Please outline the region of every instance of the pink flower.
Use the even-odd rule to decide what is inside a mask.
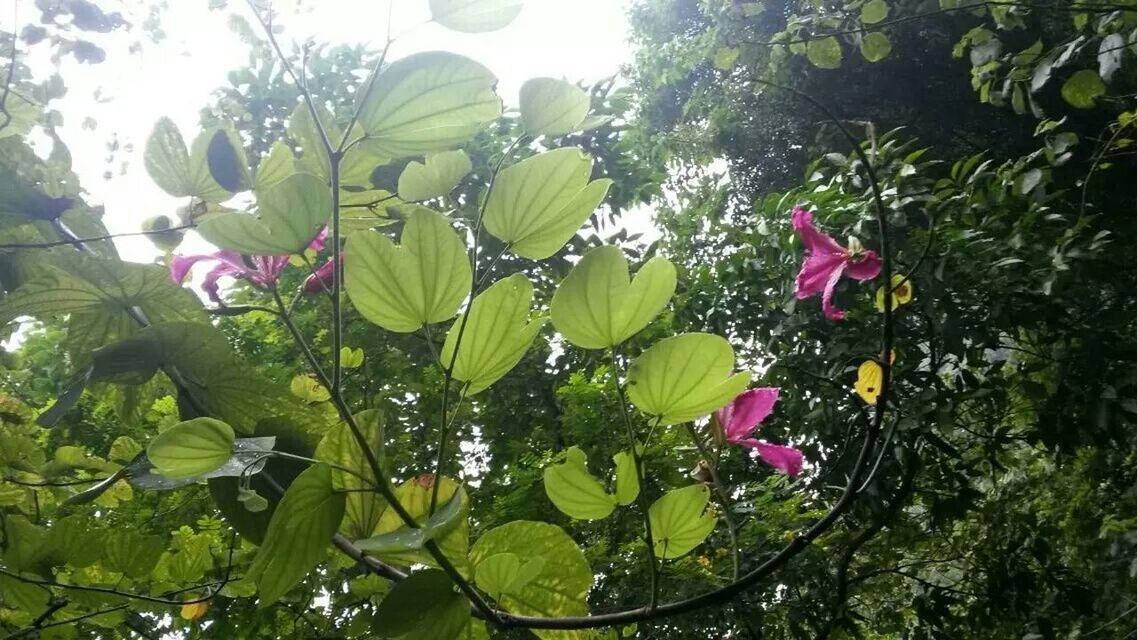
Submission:
[[[201,262],[207,262],[213,265],[202,282],[202,288],[213,302],[221,304],[218,282],[221,277],[232,277],[245,280],[254,286],[263,289],[269,289],[274,285],[289,262],[289,256],[247,256],[228,250],[220,250],[215,253],[185,256],[174,256],[170,263],[170,271],[173,282],[182,285],[193,266]],[[327,235],[326,227],[311,242],[308,249],[318,251],[323,248]]]
[[[317,269],[305,279],[302,288],[303,292],[307,295],[316,295],[326,290],[330,291],[334,283],[334,261],[330,259]]]
[[[779,388],[760,388],[749,390],[736,397],[732,403],[714,413],[714,418],[723,430],[727,442],[756,450],[763,461],[789,476],[793,477],[801,472],[803,464],[803,453],[794,447],[771,444],[752,437],[755,428],[770,415],[778,398]]]
[[[813,224],[812,215],[800,207],[794,207],[791,224],[802,240],[806,251],[806,256],[796,280],[795,295],[799,300],[821,293],[824,313],[830,320],[843,320],[845,312],[831,304],[833,292],[842,275],[846,274],[855,279],[863,281],[877,277],[881,269],[881,261],[875,252],[861,248],[858,242],[852,241],[849,248],[842,247],[832,238],[819,231]]]

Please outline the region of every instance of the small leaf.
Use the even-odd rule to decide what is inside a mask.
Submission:
[[[533,293],[533,286],[523,274],[514,274],[495,283],[475,298],[468,313],[469,317],[463,332],[461,317],[452,325],[443,347],[441,358],[444,367],[453,366],[454,378],[467,383],[467,393],[473,395],[491,385],[511,370],[521,359],[546,321],[546,317],[530,318]],[[458,342],[458,334],[462,333],[462,343]]]
[[[326,547],[337,530],[344,513],[345,497],[333,489],[331,468],[324,464],[315,464],[299,475],[288,488],[283,498],[274,511],[263,543],[245,577],[254,580],[258,586],[261,606],[268,606],[274,603],[301,580],[324,556]]]
[[[629,452],[623,451],[612,456],[616,466],[616,496],[620,505],[628,505],[635,501],[640,491],[640,484],[633,455]]]
[[[328,188],[317,176],[297,173],[272,186],[257,192],[259,212],[257,216],[241,213],[223,213],[203,219],[196,229],[205,239],[218,247],[250,255],[286,255],[303,253],[330,217],[331,200]]]
[[[567,147],[538,154],[503,170],[498,176],[487,203],[484,223],[486,230],[507,244],[516,255],[541,261],[556,253],[579,229],[605,197],[613,181],[606,179],[590,181],[592,160],[578,148]]]
[[[1075,108],[1084,109],[1093,108],[1098,98],[1105,94],[1106,86],[1096,71],[1086,69],[1076,72],[1062,85],[1061,94],[1065,101]]]
[[[308,375],[304,374],[293,376],[290,386],[291,393],[307,403],[315,403],[330,401],[330,393],[319,381]]]
[[[428,569],[413,574],[396,584],[378,605],[375,617],[378,622],[378,629],[384,637],[397,637],[403,640],[456,640],[470,621],[470,603],[454,586],[453,582],[444,572],[434,569]]]
[[[168,118],[162,118],[155,125],[147,141],[144,157],[144,161],[147,171],[158,186],[171,195],[178,197],[185,197],[191,195],[193,184],[188,151],[182,135],[174,123]]]
[[[341,367],[351,369],[360,368],[363,364],[365,355],[362,348],[353,348],[345,346],[341,348]]]
[[[874,32],[865,35],[861,44],[861,51],[863,56],[867,61],[875,63],[887,58],[892,49],[891,41],[882,33],[878,32]]]
[[[472,169],[472,164],[467,154],[460,149],[426,156],[425,163],[413,161],[406,165],[399,177],[397,190],[400,198],[409,202],[423,201],[444,196],[450,193]]]
[[[640,331],[657,316],[673,295],[676,285],[675,267],[664,258],[658,257],[649,260],[630,282],[627,261],[622,250],[614,246],[603,246],[588,251],[556,289],[550,307],[552,320],[557,330],[571,343],[582,348],[597,349],[615,347]]]
[[[465,245],[446,217],[423,207],[419,207],[410,213],[402,234],[401,245],[396,246],[387,236],[375,231],[360,232],[350,236],[345,249],[345,285],[354,306],[365,318],[390,331],[410,333],[427,324],[442,322],[453,317],[470,290],[472,282],[472,275]]]
[[[640,355],[630,366],[628,376],[628,392],[630,400],[643,412],[660,420],[660,426],[684,422],[705,416],[727,404],[746,388],[750,379],[750,373],[731,375],[734,365],[733,349],[725,339],[715,335],[700,333],[688,333],[664,339]]]
[[[607,493],[602,484],[589,473],[586,464],[586,455],[576,446],[567,449],[565,462],[547,466],[544,470],[543,475],[545,490],[549,498],[560,511],[573,518],[584,520],[602,519],[611,514],[617,503],[616,497]]]
[[[515,553],[500,553],[488,557],[478,564],[475,575],[475,580],[478,587],[496,599],[506,592],[510,584],[520,576],[521,560]]]
[[[426,542],[442,537],[454,530],[468,516],[468,499],[464,490],[459,486],[445,505],[440,508],[419,528],[405,528],[355,541],[355,545],[362,550],[376,554],[389,554],[421,550]]]
[[[715,527],[716,519],[712,513],[705,513],[709,498],[709,490],[701,484],[670,491],[649,507],[649,517],[656,554],[660,557],[666,559],[681,557],[702,543]]]
[[[713,60],[713,63],[716,68],[723,71],[729,71],[734,65],[740,54],[740,49],[733,47],[726,47],[716,50]]]
[[[559,136],[579,130],[587,115],[590,107],[590,98],[582,89],[564,80],[549,78],[534,78],[525,82],[520,89],[520,106],[522,127],[527,134],[534,137],[542,135]]]
[[[832,36],[810,41],[806,44],[806,57],[815,66],[822,69],[836,69],[841,66],[843,54],[839,41]]]
[[[883,0],[870,0],[861,6],[861,21],[866,24],[875,24],[880,22],[887,18],[890,12],[890,6]]]
[[[231,458],[235,435],[233,429],[227,424],[218,420],[202,417],[179,423],[162,432],[151,441],[147,449],[147,455],[151,463],[166,477],[173,479],[202,475],[219,468]]]
[[[391,64],[377,77],[365,103],[361,106],[359,122],[366,133],[365,145],[373,152],[392,159],[447,150],[467,142],[485,124],[499,117],[501,113],[501,100],[492,90],[498,79],[485,67],[465,57],[445,52],[425,52],[408,56]],[[450,6],[469,0],[456,0],[444,3]]]
[[[429,0],[432,19],[436,22],[453,30],[468,33],[478,33],[498,30],[510,24],[522,10],[523,0]]]

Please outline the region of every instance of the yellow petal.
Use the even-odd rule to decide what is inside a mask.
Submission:
[[[899,274],[891,276],[892,290],[892,307],[894,310],[901,305],[909,303],[913,297],[914,289],[912,281]],[[874,300],[877,310],[883,312],[884,308],[884,286],[877,288]]]
[[[883,381],[883,372],[881,367],[877,362],[870,360],[861,364],[858,368],[858,373],[856,382],[854,388],[859,397],[867,403],[871,405],[875,405],[880,393],[881,386]]]
[[[205,615],[209,608],[208,601],[189,603],[182,606],[180,614],[181,617],[186,620],[197,620]]]

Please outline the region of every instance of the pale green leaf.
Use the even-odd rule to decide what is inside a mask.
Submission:
[[[702,543],[715,527],[716,517],[711,513],[705,513],[709,498],[709,490],[701,484],[670,491],[649,507],[649,518],[656,554],[660,558],[669,559],[683,556]]]
[[[445,504],[440,503],[434,514],[428,517],[424,525],[417,528],[406,527],[393,531],[354,541],[357,547],[371,554],[394,554],[421,550],[427,542],[443,537],[464,522],[468,515],[468,499],[464,490],[460,486]]]
[[[544,468],[543,477],[546,494],[553,503],[560,511],[573,518],[585,520],[603,519],[611,514],[617,503],[616,497],[607,493],[604,487],[587,469],[585,453],[575,446],[567,449],[564,463],[551,465]]]
[[[467,384],[466,392],[471,395],[487,388],[511,370],[521,359],[546,321],[545,317],[531,318],[533,286],[523,274],[514,274],[496,282],[475,298],[465,320],[462,316],[453,324],[447,336],[441,355],[443,365],[449,367],[452,363],[454,378]],[[458,342],[459,333],[463,339]]]
[[[293,154],[288,145],[283,141],[277,141],[272,146],[267,156],[262,159],[256,171],[254,183],[257,191],[263,191],[279,183],[296,172]]]
[[[346,244],[344,261],[345,269],[345,286],[354,306],[367,319],[390,331],[409,333],[427,324],[442,322],[453,317],[471,288],[472,275],[465,245],[446,217],[430,210],[420,207],[409,214],[401,238],[402,244],[397,246],[384,234],[377,232],[361,232],[352,235]]]
[[[589,250],[558,286],[551,303],[551,318],[556,329],[571,343],[582,348],[597,349],[608,348],[620,344],[646,327],[669,301],[676,287],[676,272],[674,266],[664,258],[657,257],[648,261],[630,282],[627,260],[621,249],[614,246],[604,246]]]
[[[340,530],[347,538],[354,539],[369,537],[375,533],[381,516],[387,505],[385,500],[375,492],[364,490],[374,486],[375,476],[357,440],[346,422],[340,422],[323,437],[316,449],[314,457],[319,460],[352,470],[354,474],[332,468],[334,489],[347,491],[345,514]],[[384,431],[383,418],[380,411],[372,409],[355,414],[355,420],[369,447],[381,464],[384,459]]]
[[[713,63],[716,68],[723,71],[729,71],[734,65],[740,54],[740,49],[733,47],[723,47],[716,51],[713,59]]]
[[[868,0],[861,8],[861,21],[866,24],[875,24],[886,19],[890,12],[890,6],[883,0]]]
[[[398,637],[404,640],[456,640],[470,621],[470,603],[454,586],[453,581],[443,572],[433,568],[411,574],[408,578],[397,583],[379,604],[375,616],[377,623],[376,629],[382,637]]]
[[[147,457],[164,477],[175,479],[197,476],[210,472],[224,465],[230,458],[235,437],[233,429],[226,423],[207,417],[201,417],[176,424],[157,435],[147,447]]]
[[[522,128],[528,134],[535,137],[540,135],[559,136],[579,130],[587,115],[591,102],[588,94],[575,85],[564,80],[549,78],[534,78],[525,82],[520,89],[520,107]]]
[[[1076,108],[1083,109],[1093,108],[1098,98],[1104,95],[1106,90],[1104,82],[1096,71],[1085,69],[1073,74],[1063,85],[1061,89],[1061,95],[1067,103]]]
[[[176,197],[186,197],[192,195],[193,181],[188,151],[182,135],[171,119],[163,117],[157,122],[147,140],[144,156],[144,164],[153,181],[166,192]]]
[[[439,487],[437,508],[449,505],[456,495],[459,499],[459,516],[439,532],[432,536],[442,552],[463,575],[469,572],[467,556],[469,544],[468,498],[453,479],[444,476]],[[396,495],[404,508],[422,527],[429,523],[430,502],[433,491],[434,475],[423,474],[405,482],[396,489]],[[429,552],[410,546],[390,547],[388,551],[375,554],[385,561],[407,565],[415,563],[437,566],[437,562]],[[388,508],[383,512],[372,537],[398,532],[406,533],[408,528],[394,509]],[[384,538],[382,544],[387,544],[391,540]],[[403,540],[413,539],[413,535]]]
[[[485,124],[499,117],[501,113],[501,99],[492,91],[497,78],[481,64],[459,55],[445,52],[425,52],[409,56],[393,63],[376,78],[374,85],[360,111],[359,121],[367,136],[365,143],[368,149],[383,156],[394,158],[431,153],[451,149],[468,141]]]
[[[536,260],[548,258],[559,250],[579,229],[605,197],[613,181],[606,179],[591,181],[592,159],[574,146],[538,154],[503,170],[498,176],[487,203],[484,222],[486,230],[507,244],[516,255]]]
[[[339,527],[345,508],[345,495],[334,490],[331,467],[324,464],[315,464],[299,475],[288,488],[283,498],[274,511],[264,540],[246,576],[257,583],[261,606],[268,606],[274,603],[307,575],[324,556],[326,548]]]
[[[298,173],[258,192],[257,197],[259,212],[257,216],[241,213],[223,213],[203,219],[197,229],[203,238],[221,248],[251,255],[286,255],[303,253],[331,216],[331,200],[328,188],[321,179],[310,174]]]
[[[633,455],[627,451],[615,453],[613,460],[616,466],[616,496],[620,505],[628,505],[635,501],[640,491],[640,483]]]
[[[810,41],[806,44],[806,55],[809,61],[815,66],[822,69],[836,69],[841,66],[842,58],[842,49],[838,40],[832,36]]]
[[[494,31],[505,27],[515,19],[522,9],[523,0],[430,0],[429,4],[431,12],[432,19],[440,24],[456,31],[471,33]]]
[[[399,178],[397,190],[400,198],[409,202],[421,201],[441,197],[449,194],[472,169],[472,162],[463,150],[455,150],[426,156],[424,163],[413,161],[407,164]]]
[[[330,392],[319,381],[308,375],[304,374],[299,374],[294,376],[290,384],[290,392],[305,402],[310,403],[327,402],[330,398]]]
[[[888,57],[892,49],[891,43],[887,36],[879,32],[874,32],[865,35],[861,44],[861,51],[864,58],[870,62],[878,62]]]
[[[488,531],[471,547],[470,558],[476,575],[482,562],[495,555],[509,553],[516,555],[522,562],[521,574],[525,573],[527,564],[539,558],[543,563],[532,567],[530,579],[522,585],[508,590],[497,599],[500,605],[512,613],[548,617],[578,616],[587,614],[587,595],[592,585],[593,575],[581,549],[562,529],[550,524],[531,521],[514,521]],[[567,631],[533,630],[534,635],[546,640],[585,640],[592,637],[587,630]]]
[[[658,419],[661,426],[689,421],[705,416],[727,404],[746,388],[750,380],[750,373],[731,375],[734,365],[734,353],[729,343],[722,337],[701,333],[687,333],[662,340],[640,355],[630,366],[628,376],[628,395],[633,404],[643,412]]]

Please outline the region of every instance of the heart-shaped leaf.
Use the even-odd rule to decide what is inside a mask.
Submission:
[[[230,459],[236,434],[229,425],[216,419],[202,417],[179,423],[165,430],[152,440],[146,451],[151,463],[165,477],[175,479],[202,475],[221,467]]]
[[[633,455],[629,452],[623,451],[614,455],[613,460],[616,466],[616,497],[620,505],[628,505],[635,501],[639,494],[640,484]]]
[[[376,554],[387,554],[410,551],[416,551],[422,549],[425,543],[445,535],[456,528],[468,514],[468,500],[464,490],[459,486],[446,504],[429,517],[424,525],[418,528],[405,528],[355,541],[355,545],[362,550]]]
[[[681,557],[702,543],[714,528],[716,523],[716,517],[711,513],[705,513],[709,498],[708,489],[700,484],[670,491],[649,507],[649,518],[656,555],[661,558],[668,559]]]
[[[524,131],[531,136],[547,135],[552,136],[560,136],[579,130],[588,114],[591,98],[577,86],[564,80],[549,78],[534,78],[525,82],[520,89],[520,101],[521,121]]]
[[[495,283],[475,298],[468,313],[469,317],[463,330],[463,318],[459,318],[451,327],[443,347],[441,359],[444,366],[453,366],[454,378],[467,383],[466,392],[471,395],[485,389],[503,376],[519,362],[546,321],[544,316],[531,320],[532,284],[521,274],[514,274]],[[461,332],[462,342],[457,341]]]
[[[397,190],[400,198],[409,202],[428,200],[448,195],[472,169],[472,164],[467,154],[460,149],[427,156],[424,163],[413,161],[406,165],[399,177]]]
[[[393,63],[377,77],[360,110],[359,122],[366,134],[365,146],[374,153],[391,158],[413,156],[451,149],[468,141],[485,124],[499,117],[501,113],[501,99],[492,91],[497,79],[486,67],[466,57],[446,52],[424,52],[405,57]]]
[[[223,213],[203,220],[196,229],[204,238],[218,247],[250,255],[286,255],[302,253],[328,221],[331,214],[331,200],[328,188],[321,179],[310,174],[298,173],[256,193],[259,210],[258,216],[241,213]]]
[[[734,353],[729,343],[723,337],[701,333],[687,333],[662,340],[640,355],[630,366],[628,374],[628,394],[631,401],[643,412],[658,419],[660,425],[670,425],[700,418],[726,405],[748,386],[751,374],[745,372],[733,375]]]
[[[630,283],[627,261],[622,251],[616,246],[603,246],[588,251],[558,286],[551,303],[551,318],[556,329],[570,342],[582,348],[597,349],[612,347],[621,343],[647,326],[669,301],[676,287],[676,274],[674,266],[664,258],[657,257],[648,261]]]
[[[221,186],[211,175],[209,157],[209,147],[217,134],[226,135],[220,128],[202,132],[194,142],[192,155],[188,152],[183,138],[179,130],[169,118],[162,118],[155,125],[147,141],[144,157],[144,164],[153,181],[166,192],[176,197],[197,197],[209,202],[221,202],[232,196],[231,191]],[[231,169],[240,172],[248,172],[241,153],[239,159],[230,158]],[[230,152],[237,153],[232,148]]]
[[[384,234],[377,232],[360,232],[350,236],[345,249],[345,285],[353,304],[365,318],[388,330],[405,333],[414,331],[425,325],[444,321],[453,317],[471,288],[472,274],[465,245],[446,217],[421,207],[409,213],[401,238],[402,244],[397,246]]]
[[[567,449],[564,463],[549,465],[544,469],[543,476],[546,494],[560,511],[573,518],[584,520],[605,519],[616,508],[617,498],[607,492],[602,484],[590,474],[586,466],[587,458],[583,451],[574,446]]]
[[[397,638],[404,640],[456,640],[470,621],[470,604],[444,572],[436,569],[428,569],[411,574],[408,578],[397,583],[379,604],[375,617],[379,623],[377,627],[382,637]]]
[[[516,255],[536,260],[548,258],[561,248],[579,229],[605,197],[612,182],[606,178],[590,182],[592,159],[576,147],[553,150],[531,157],[501,171],[496,180],[486,206],[484,224],[489,232],[507,244]]]

